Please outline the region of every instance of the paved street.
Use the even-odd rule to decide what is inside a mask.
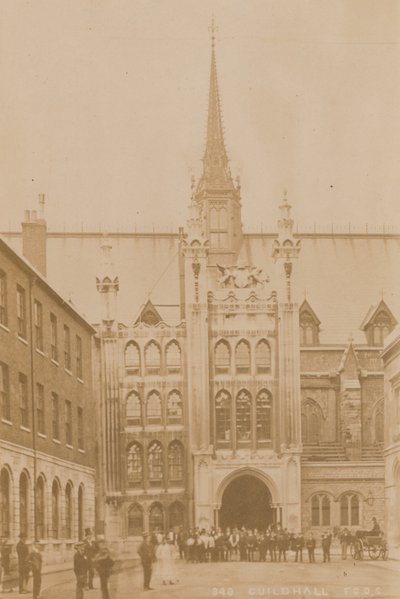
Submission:
[[[393,561],[384,562],[376,561],[354,562],[350,560],[343,562],[338,560],[329,564],[298,564],[244,563],[238,562],[209,564],[177,564],[177,574],[179,581],[174,586],[163,586],[155,573],[152,580],[153,591],[147,592],[142,591],[141,569],[127,570],[113,576],[111,580],[111,599],[154,597],[164,597],[168,599],[205,599],[209,597],[233,597],[240,599],[251,597],[321,597],[348,598],[357,597],[400,598],[400,563]],[[70,574],[66,574],[45,583],[41,599],[72,599],[74,595],[74,583]],[[99,590],[85,592],[85,599],[101,599]]]

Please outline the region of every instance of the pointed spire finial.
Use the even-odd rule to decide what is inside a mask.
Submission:
[[[207,127],[206,146],[203,158],[203,174],[199,182],[199,190],[206,189],[227,189],[234,190],[234,185],[229,166],[229,161],[225,147],[223,123],[219,92],[216,61],[215,46],[216,33],[217,29],[213,16],[209,29],[211,33],[211,60]]]

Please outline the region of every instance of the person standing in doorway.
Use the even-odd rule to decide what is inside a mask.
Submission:
[[[152,571],[153,563],[155,560],[155,555],[154,546],[149,541],[149,534],[145,531],[142,536],[143,540],[140,546],[139,545],[138,553],[140,557],[143,569],[144,579],[144,590],[153,590],[150,586]]]
[[[19,536],[20,539],[16,546],[16,548],[18,559],[19,583],[19,593],[21,594],[29,592],[26,589],[29,578],[29,563],[28,565],[29,550],[26,544],[26,536],[22,532]]]
[[[40,595],[41,585],[42,559],[39,547],[35,542],[32,546],[31,551],[27,560],[27,563],[32,573],[33,583],[33,599],[38,599]]]

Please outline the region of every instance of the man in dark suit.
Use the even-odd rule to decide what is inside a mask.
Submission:
[[[85,545],[82,541],[74,546],[76,552],[74,556],[74,571],[76,578],[76,599],[83,599],[83,591],[85,587],[85,584],[87,572],[87,559],[85,555]]]
[[[27,592],[26,589],[29,577],[29,566],[28,562],[29,550],[26,544],[26,536],[22,533],[19,535],[20,539],[16,546],[16,549],[18,557],[19,585],[19,593],[22,594]]]
[[[145,531],[142,536],[143,536],[143,540],[140,546],[139,545],[138,553],[140,557],[143,569],[144,579],[144,590],[153,590],[150,586],[151,577],[152,573],[152,565],[155,560],[155,553],[153,545],[149,541],[149,534]]]

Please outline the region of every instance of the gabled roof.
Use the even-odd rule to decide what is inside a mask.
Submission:
[[[389,308],[383,298],[378,304],[374,306],[370,306],[370,307],[363,321],[360,326],[360,329],[365,331],[373,322],[378,313],[382,311],[386,312],[392,321],[393,326],[397,325],[397,321],[392,312]]]
[[[339,367],[339,372],[343,372],[347,375],[349,379],[358,379],[358,374],[361,370],[358,358],[353,346],[353,342],[354,341],[350,340],[349,344],[345,350],[342,357]]]
[[[301,305],[299,309],[300,316],[302,314],[301,313],[306,311],[310,313],[317,326],[319,326],[321,323],[319,319],[307,300],[305,299]]]
[[[135,322],[135,325],[143,321],[145,324],[155,325],[163,320],[159,313],[153,304],[149,299],[142,308],[138,317]]]

